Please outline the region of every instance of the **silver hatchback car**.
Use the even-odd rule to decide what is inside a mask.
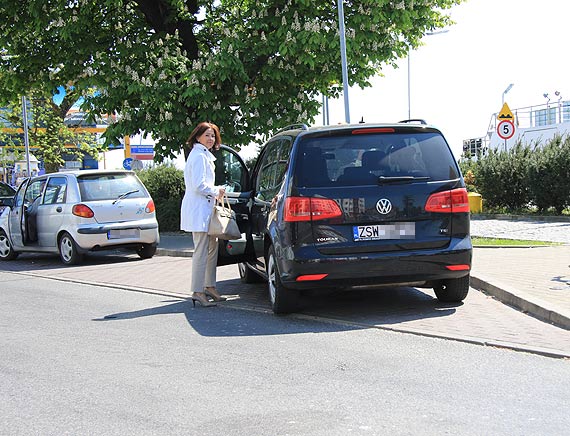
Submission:
[[[133,249],[141,258],[151,258],[155,253],[160,239],[153,200],[145,187],[134,172],[118,170],[83,170],[48,174],[28,179],[21,184],[10,207],[5,209],[0,216],[0,260],[10,260],[16,258],[20,252],[36,252],[59,253],[63,263],[69,265],[80,263],[86,252],[119,248]]]

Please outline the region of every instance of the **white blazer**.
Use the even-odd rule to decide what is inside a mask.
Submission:
[[[215,203],[215,199],[218,195],[219,191],[218,187],[214,186],[215,178],[215,157],[204,145],[198,143],[194,144],[186,162],[184,171],[185,191],[181,206],[181,221],[180,226],[181,230],[188,232],[207,232],[210,219]]]

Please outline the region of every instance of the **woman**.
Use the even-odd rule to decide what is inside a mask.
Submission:
[[[216,290],[216,271],[218,251],[218,243],[217,238],[207,234],[210,219],[217,198],[221,198],[225,191],[224,187],[214,185],[215,175],[215,157],[210,151],[218,149],[221,143],[221,139],[218,127],[211,123],[201,122],[192,132],[187,142],[191,149],[186,162],[184,173],[185,187],[186,191],[181,206],[181,230],[192,233],[194,244],[194,251],[192,263],[191,288],[193,306],[197,302],[204,307],[215,306],[217,301],[226,301]],[[207,297],[211,298],[215,301],[210,301]]]

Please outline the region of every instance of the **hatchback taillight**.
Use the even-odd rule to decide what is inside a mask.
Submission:
[[[75,204],[72,209],[72,213],[73,215],[85,218],[93,218],[94,216],[94,212],[87,205],[83,204]]]
[[[147,204],[145,210],[146,213],[151,213],[155,211],[155,206],[153,200],[150,200]]]
[[[299,197],[288,197],[285,202],[284,217],[284,221],[288,222],[303,221],[313,221],[340,217],[342,213],[339,206],[334,200],[323,198]]]
[[[469,212],[469,207],[467,191],[465,188],[457,188],[457,189],[440,192],[431,195],[426,202],[425,209],[427,212],[450,213]]]

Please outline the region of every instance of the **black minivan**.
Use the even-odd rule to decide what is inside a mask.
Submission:
[[[243,282],[267,280],[270,303],[275,314],[297,310],[300,296],[306,290],[340,288],[371,285],[431,287],[440,301],[459,302],[467,297],[472,256],[468,196],[460,170],[446,141],[439,130],[428,125],[403,122],[394,124],[359,124],[309,128],[304,125],[291,126],[280,131],[263,146],[251,174],[235,151],[223,146],[216,154],[216,184],[225,184],[242,233],[240,241],[220,241],[219,265],[238,263]]]

